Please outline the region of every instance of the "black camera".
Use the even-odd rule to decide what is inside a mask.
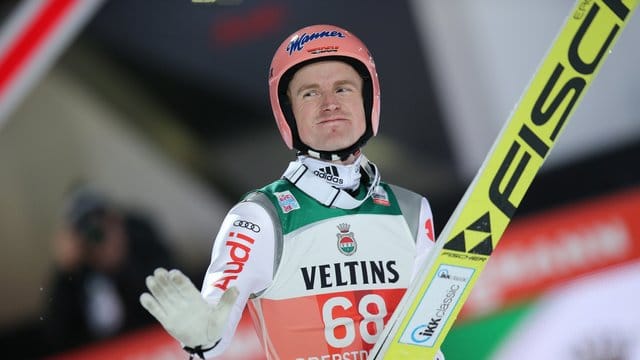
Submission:
[[[109,215],[109,203],[103,194],[90,188],[84,187],[73,191],[68,201],[66,209],[66,217],[68,222],[76,232],[78,232],[88,243],[95,244],[101,243],[105,238],[105,226],[107,218]]]
[[[79,218],[74,226],[75,230],[88,242],[92,244],[97,244],[102,242],[105,238],[104,219],[106,215],[106,211],[104,209],[94,210],[94,211]]]

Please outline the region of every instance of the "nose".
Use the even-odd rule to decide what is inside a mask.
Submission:
[[[327,93],[323,95],[322,110],[327,111],[334,111],[338,109],[339,107],[339,103],[337,98],[335,94],[331,93]]]

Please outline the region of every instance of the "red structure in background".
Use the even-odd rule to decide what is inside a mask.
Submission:
[[[50,357],[49,360],[82,360],[86,359],[99,360],[117,360],[121,359],[134,360],[186,360],[189,356],[180,346],[162,327],[158,325],[112,340],[92,345],[82,349]],[[250,318],[245,310],[236,332],[232,343],[220,360],[262,360],[266,358],[262,349]]]
[[[500,244],[492,256],[461,313],[460,318],[465,320],[495,311],[513,304],[525,301],[580,277],[588,275],[604,269],[640,260],[640,188],[634,188],[572,204],[514,221],[507,229]]]

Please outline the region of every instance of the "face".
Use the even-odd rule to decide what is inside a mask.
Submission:
[[[125,260],[127,256],[126,237],[124,226],[122,218],[118,215],[111,213],[103,217],[97,219],[96,225],[101,229],[101,237],[99,241],[95,242],[85,241],[89,245],[87,248],[87,256],[89,261],[92,266],[100,270],[108,272],[118,270]]]
[[[306,145],[314,149],[324,151],[334,151],[343,149],[352,145],[364,134],[366,127],[365,112],[363,104],[362,91],[363,80],[357,72],[349,65],[340,61],[321,61],[304,66],[296,72],[289,84],[288,93],[300,138]]]

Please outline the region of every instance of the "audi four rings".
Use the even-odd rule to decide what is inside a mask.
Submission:
[[[248,221],[242,220],[235,220],[233,224],[234,226],[241,227],[245,228],[257,233],[261,231],[259,225],[253,223]]]

